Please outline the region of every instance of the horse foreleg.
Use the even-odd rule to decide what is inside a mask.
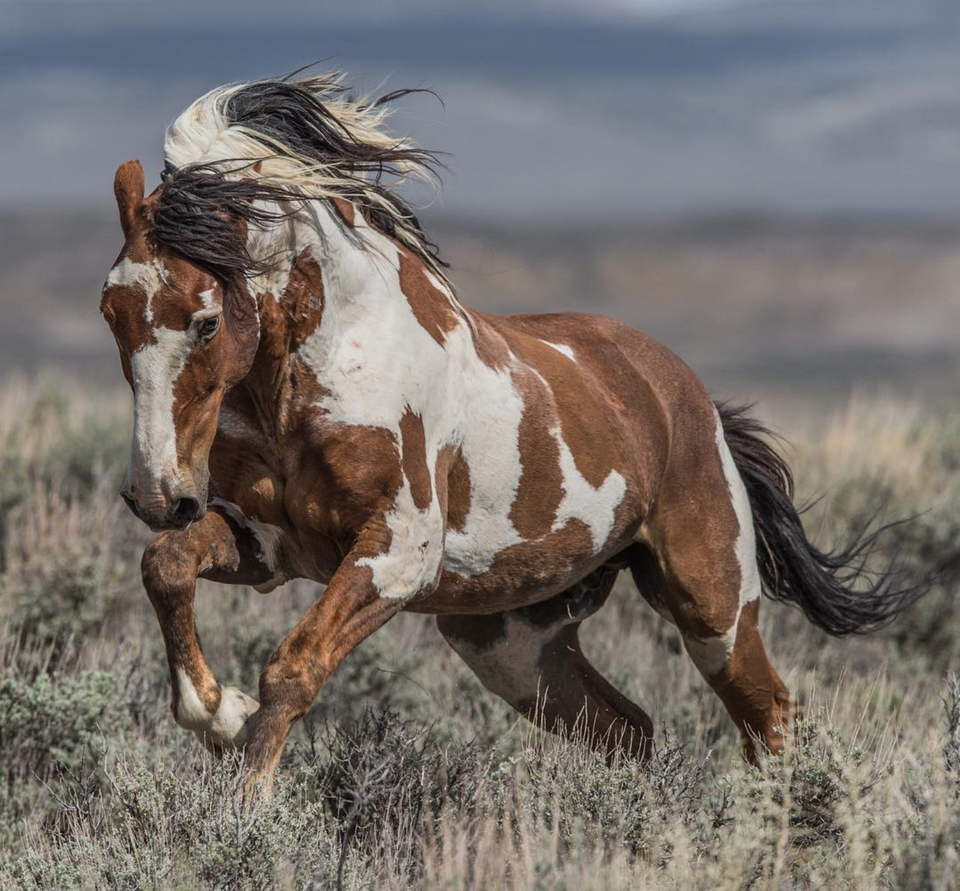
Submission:
[[[293,723],[308,711],[323,685],[342,660],[359,644],[399,611],[410,598],[435,584],[439,551],[434,548],[414,548],[411,553],[401,550],[383,552],[383,534],[378,523],[377,531],[365,530],[336,572],[319,600],[311,606],[269,659],[260,677],[260,708],[246,754],[249,788],[263,780],[269,781],[280,759]],[[386,571],[381,570],[381,560],[387,564]]]
[[[263,584],[274,574],[261,561],[255,541],[237,522],[213,509],[183,532],[165,532],[148,546],[142,560],[143,582],[158,619],[165,645],[171,674],[172,710],[177,723],[195,733],[208,748],[218,754],[222,749],[243,745],[248,734],[250,719],[257,709],[257,702],[236,688],[221,686],[213,675],[202,651],[195,623],[194,608],[196,581],[199,576],[239,584]]]

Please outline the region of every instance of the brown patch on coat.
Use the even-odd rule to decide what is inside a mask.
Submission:
[[[668,606],[683,634],[702,640],[722,635],[733,626],[740,608],[742,578],[736,550],[740,527],[714,436],[712,440],[705,433],[717,424],[711,409],[698,412],[690,408],[688,416],[679,420],[672,451],[657,503],[649,522],[653,545],[659,556],[666,577]]]
[[[445,335],[460,324],[460,317],[454,309],[447,294],[433,284],[428,277],[424,261],[416,257],[407,249],[401,247],[398,251],[399,261],[399,280],[400,286],[418,322],[441,347],[445,342]]]
[[[475,350],[478,357],[484,364],[495,370],[502,370],[508,367],[511,361],[509,347],[506,340],[495,324],[497,317],[487,314],[468,310],[474,324],[474,334],[473,341]]]
[[[457,448],[450,457],[447,484],[447,528],[460,532],[465,528],[467,518],[470,510],[472,493],[471,488],[470,468],[465,459],[461,449]]]
[[[528,540],[538,539],[550,533],[559,507],[563,499],[562,474],[560,467],[560,450],[552,430],[557,423],[549,395],[541,381],[532,375],[513,379],[523,394],[524,408],[518,431],[518,445],[521,468],[521,475],[509,518],[520,536]]]
[[[570,450],[578,470],[594,489],[599,489],[613,470],[626,475],[623,454],[623,444],[617,435],[617,425],[614,421],[607,392],[571,359],[540,340],[532,338],[523,345],[523,358],[546,380],[556,406],[562,436]]]
[[[295,350],[305,342],[321,323],[325,302],[325,296],[321,268],[309,250],[305,250],[297,258],[291,271],[281,304],[283,309],[289,316],[291,327],[291,334],[289,350]]]
[[[259,305],[261,334],[256,358],[245,382],[247,390],[253,395],[259,412],[279,436],[286,436],[309,415],[320,413],[314,406],[329,394],[317,381],[315,374],[296,352],[321,323],[325,302],[321,269],[309,250],[305,250],[297,258],[292,268],[281,300],[269,292],[260,296]]]
[[[323,426],[327,411],[322,405],[323,401],[330,396],[329,390],[319,382],[315,372],[299,354],[291,354],[289,364],[287,411],[292,416],[290,427],[302,430],[304,435],[311,435],[309,432]]]
[[[478,575],[466,578],[449,571],[443,572],[439,587],[428,596],[404,607],[409,611],[430,614],[450,612],[466,615],[485,615],[509,609],[529,606],[544,600],[574,584],[606,561],[596,555],[590,530],[584,521],[572,518],[562,527],[537,540],[520,542],[505,548],[496,555],[489,569]]]
[[[355,228],[356,211],[355,206],[350,202],[343,198],[337,197],[331,197],[329,201],[345,224],[350,228]]]
[[[430,505],[432,498],[431,476],[427,462],[425,435],[422,417],[407,407],[399,423],[402,454],[401,461],[404,473],[409,483],[412,498],[418,510],[424,510]]]
[[[321,414],[305,422],[297,434],[309,442],[311,459],[291,465],[287,471],[285,507],[293,525],[319,533],[337,542],[343,554],[350,550],[359,531],[376,524],[383,537],[382,546],[384,551],[389,544],[389,529],[382,521],[383,515],[393,506],[403,481],[400,447],[395,435],[385,428],[357,425],[329,424]]]

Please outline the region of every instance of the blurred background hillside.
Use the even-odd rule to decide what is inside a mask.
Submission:
[[[393,126],[448,154],[443,192],[423,213],[467,304],[494,311],[595,310],[623,318],[668,343],[695,367],[717,394],[762,400],[769,413],[789,418],[841,402],[851,390],[888,390],[938,403],[953,398],[960,376],[960,10],[953,0],[805,0],[617,0],[466,3],[437,0],[252,3],[0,0],[0,62],[3,162],[0,166],[0,373],[5,377],[57,365],[99,385],[120,384],[113,344],[97,312],[100,285],[121,244],[110,192],[115,165],[129,156],[143,159],[149,184],[158,182],[163,128],[193,97],[222,82],[280,74],[317,59],[347,70],[361,88],[420,86],[436,90],[446,105],[425,94],[406,101]]]

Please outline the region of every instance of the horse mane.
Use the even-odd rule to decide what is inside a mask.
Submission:
[[[350,201],[371,225],[395,239],[425,261],[448,285],[438,247],[429,240],[414,212],[395,190],[409,178],[438,183],[436,154],[384,132],[390,102],[419,90],[398,90],[380,97],[351,97],[340,72],[294,77],[218,87],[195,101],[167,129],[164,145],[166,168],[153,213],[153,236],[160,242],[225,278],[254,275],[270,270],[271,260],[251,257],[246,245],[246,223],[265,224],[282,220],[306,200],[340,198]]]

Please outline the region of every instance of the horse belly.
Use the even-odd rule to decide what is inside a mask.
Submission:
[[[432,594],[411,604],[411,611],[431,613],[485,614],[526,606],[546,599],[578,582],[631,542],[629,535],[623,533],[615,534],[598,550],[588,525],[580,521],[570,521],[560,528],[537,540],[516,542],[489,556],[488,568],[475,574],[463,574],[463,556],[455,543],[452,554],[449,544],[439,585]],[[476,543],[470,557],[478,558]]]

